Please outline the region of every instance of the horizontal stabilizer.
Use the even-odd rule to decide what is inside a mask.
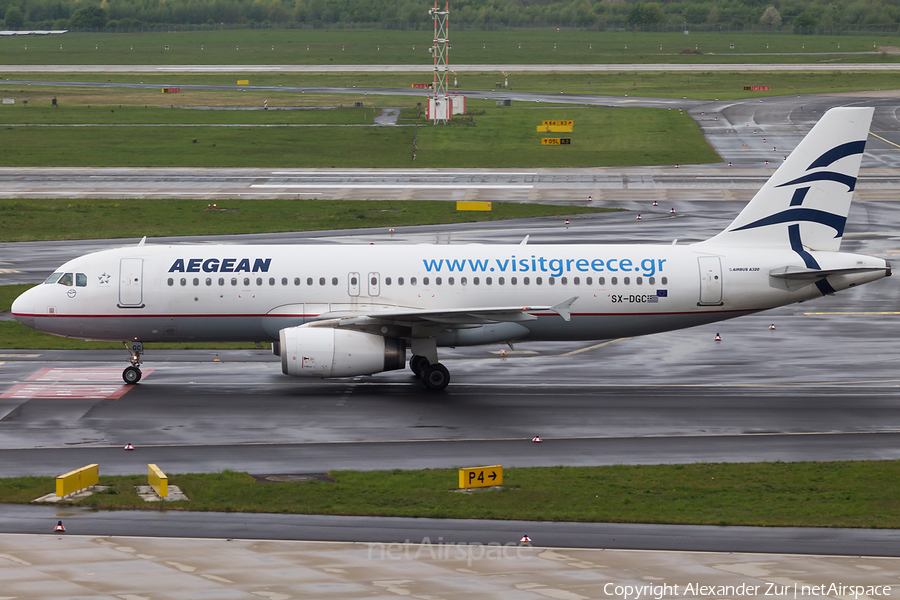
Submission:
[[[859,267],[828,269],[808,269],[792,266],[780,267],[769,272],[769,276],[781,279],[799,281],[812,281],[824,277],[835,275],[841,275],[858,274],[886,270],[882,267]],[[890,274],[890,266],[887,267],[888,274]]]

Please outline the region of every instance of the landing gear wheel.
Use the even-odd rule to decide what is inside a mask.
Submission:
[[[446,367],[439,363],[435,363],[427,366],[422,373],[422,380],[426,388],[430,390],[442,390],[446,388],[450,381],[450,377],[449,372]]]
[[[140,380],[142,374],[140,369],[134,366],[128,366],[123,372],[123,379],[126,383],[130,385],[137,384]]]
[[[417,377],[420,377],[425,369],[430,363],[426,357],[417,355],[413,355],[410,359],[409,364],[410,368]]]

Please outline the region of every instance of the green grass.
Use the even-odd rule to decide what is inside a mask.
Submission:
[[[0,200],[0,242],[25,241],[112,238],[243,234],[359,228],[384,228],[431,224],[474,222],[580,213],[606,212],[610,209],[499,202],[494,204],[491,212],[456,212],[455,202],[427,201],[263,200],[225,200],[217,202],[219,211],[207,211],[207,201],[189,200],[5,200]]]
[[[512,92],[532,92],[657,97],[684,97],[695,99],[731,99],[858,90],[893,89],[897,87],[896,72],[831,71],[815,72],[755,72],[751,73],[706,71],[690,72],[557,72],[513,72],[508,77]],[[266,72],[245,74],[236,73],[110,74],[70,73],[6,73],[11,80],[60,82],[70,81],[102,83],[155,83],[160,86],[217,85],[235,88],[237,79],[249,79],[251,86],[298,86],[347,88],[348,95],[328,97],[334,105],[363,101],[366,106],[394,106],[424,100],[411,97],[358,96],[353,87],[409,89],[413,82],[428,82],[428,73],[378,73],[356,72],[330,73],[280,73]],[[277,90],[214,92],[184,89],[179,95],[162,95],[159,90],[118,89],[114,92],[97,88],[67,88],[5,84],[0,79],[0,88],[6,96],[30,100],[29,112],[34,104],[49,108],[49,97],[56,95],[60,103],[59,114],[66,105],[97,103],[111,106],[121,101],[121,97],[135,97],[134,103],[146,104],[185,106],[221,103],[216,99],[225,96],[232,105],[260,106],[265,98],[271,106],[309,106],[315,95]],[[479,91],[497,90],[495,85],[504,81],[497,72],[466,72],[458,74],[460,90]],[[26,111],[17,111],[17,106],[0,107],[0,122],[13,123],[27,117]],[[269,115],[241,117],[275,120],[294,119],[332,118],[328,116],[286,115],[270,111]],[[744,92],[744,85],[769,85],[769,92]],[[82,116],[87,119],[99,118],[96,111]],[[103,115],[102,119],[120,119],[126,116]],[[109,99],[98,99],[96,95],[106,93]],[[176,119],[163,111],[161,118]],[[479,99],[470,93],[470,101]]]
[[[488,108],[483,115],[455,120],[459,126],[432,126],[423,121],[418,131],[418,152],[415,162],[412,157],[414,131],[412,127],[188,127],[6,127],[2,131],[5,146],[18,150],[0,155],[0,166],[183,167],[350,167],[361,168],[430,167],[434,168],[577,167],[707,163],[720,161],[694,122],[688,115],[673,110],[588,107],[542,108],[538,109]],[[549,147],[540,145],[541,137],[556,137],[536,133],[536,126],[546,119],[575,119],[575,132],[564,136],[572,140],[571,146]]]
[[[102,34],[70,33],[60,36],[0,39],[0,56],[3,64],[142,64],[165,65],[192,64],[431,64],[432,28],[427,26],[417,31],[320,29],[282,30],[278,29],[161,33]],[[836,54],[842,52],[871,52],[883,45],[898,45],[897,30],[877,34],[801,36],[781,33],[693,32],[685,36],[680,30],[666,33],[622,32],[596,32],[579,30],[523,29],[491,31],[451,30],[450,64],[478,64],[703,63],[815,62],[825,60],[844,62],[898,62],[898,56]],[[679,52],[697,48],[703,55],[683,55]],[[830,53],[826,57],[808,53]]]
[[[246,473],[228,472],[213,474],[169,474],[169,482],[180,487],[191,500],[150,506],[137,498],[132,486],[146,482],[143,476],[101,477],[101,484],[113,486],[113,493],[97,494],[75,504],[92,507],[178,509],[187,510],[451,518],[477,518],[519,520],[660,523],[726,525],[900,528],[900,505],[895,501],[900,489],[900,461],[856,462],[713,464],[592,467],[506,468],[504,490],[469,494],[451,493],[456,487],[457,471],[448,469],[368,472],[338,471],[330,473],[333,480],[296,483],[259,482]],[[0,480],[0,502],[28,502],[54,490],[53,479],[47,476]],[[152,460],[153,449],[147,448],[148,460]]]
[[[369,108],[340,108],[297,110],[228,110],[206,110],[176,107],[171,108],[114,104],[115,98],[111,96],[106,104],[92,106],[63,104],[53,109],[49,103],[27,106],[20,103],[0,111],[0,120],[4,124],[42,125],[47,124],[91,124],[114,125],[143,124],[188,124],[192,125],[217,124],[227,125],[242,124],[268,125],[279,124],[372,124],[377,109]]]

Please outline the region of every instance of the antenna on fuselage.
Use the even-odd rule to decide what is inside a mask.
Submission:
[[[147,236],[144,236],[141,240],[138,245],[139,247],[143,246],[147,238]]]
[[[520,246],[526,246],[530,236],[531,235],[526,235],[524,239],[520,242]]]

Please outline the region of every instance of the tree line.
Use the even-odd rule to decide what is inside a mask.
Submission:
[[[897,27],[900,22],[900,0],[860,0],[831,2],[819,0],[691,0],[657,2],[643,2],[632,0],[452,0],[451,5],[451,25],[457,27],[548,26],[584,27],[600,30],[617,25],[638,29],[665,24],[690,24],[738,29],[758,26],[777,29],[876,27]],[[128,29],[166,25],[270,24],[321,27],[367,24],[391,28],[399,26],[426,28],[431,26],[428,0],[103,0],[98,3],[93,0],[0,0],[0,13],[3,29],[65,29],[88,28]]]

